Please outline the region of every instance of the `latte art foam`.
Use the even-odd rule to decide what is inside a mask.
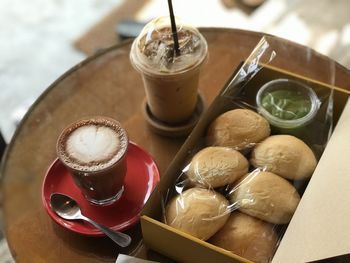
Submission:
[[[79,171],[90,172],[99,171],[110,167],[119,161],[123,157],[126,152],[128,143],[127,135],[125,131],[118,122],[108,118],[94,118],[92,119],[80,121],[66,128],[61,135],[58,141],[57,147],[57,151],[60,158],[68,167]]]
[[[71,133],[66,143],[66,150],[68,155],[75,159],[82,164],[86,164],[99,162],[105,162],[111,159],[118,151],[120,142],[118,136],[114,130],[108,127],[99,126],[93,125],[86,126],[80,127]]]

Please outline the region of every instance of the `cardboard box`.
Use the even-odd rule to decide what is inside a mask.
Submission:
[[[147,246],[154,250],[179,262],[216,262],[221,263],[246,262],[250,261],[232,253],[191,236],[162,223],[162,204],[164,196],[173,185],[182,170],[194,154],[204,147],[204,135],[209,124],[220,114],[237,106],[232,106],[232,98],[238,95],[238,89],[224,96],[219,94],[199,122],[174,159],[143,209],[141,216],[141,224],[144,241]],[[313,210],[305,211],[312,202],[322,203],[322,199],[329,200],[328,192],[336,196],[342,194],[346,187],[341,187],[342,191],[338,193],[334,187],[327,188],[328,181],[335,181],[326,176],[322,176],[323,192],[317,194],[319,174],[325,174],[330,168],[322,162],[330,159],[337,160],[334,156],[336,149],[332,147],[324,153],[312,178],[303,196],[302,200],[276,253],[276,262],[287,262],[285,255],[290,255],[295,253],[293,246],[304,238],[304,227],[312,228],[314,223],[319,227],[318,220],[324,214],[322,210]],[[346,104],[350,92],[337,87],[332,86],[266,65],[244,88],[244,92],[250,103],[254,104],[255,96],[250,96],[249,91],[256,95],[256,90],[268,81],[279,78],[295,79],[306,83],[315,90],[318,96],[325,96],[333,90],[334,91],[333,124],[337,123]],[[318,127],[324,120],[320,119],[315,121],[312,128],[317,132],[311,136],[306,136],[306,140],[320,140],[319,136],[323,136]],[[310,219],[307,224],[303,224],[304,213]],[[347,136],[350,137],[350,124],[347,124]],[[289,262],[296,262],[307,257],[300,257]],[[335,140],[339,143],[340,139],[337,131]],[[329,207],[338,205],[328,201]],[[323,149],[315,155],[321,156]],[[346,166],[345,156],[341,160]],[[334,209],[340,214],[341,208]],[[323,256],[332,256],[330,252]],[[350,201],[350,190],[347,195]],[[307,254],[307,246],[303,254]],[[328,110],[321,107],[320,111]],[[350,233],[347,238],[350,242]],[[318,253],[316,247],[314,253]],[[350,112],[348,116],[350,121]],[[350,248],[346,251],[350,252]]]
[[[350,145],[350,103],[348,102],[345,107],[331,138],[302,198],[276,253],[273,262],[293,263],[298,262],[308,262],[333,257],[350,253],[350,193],[349,189],[350,185],[350,165],[349,161]],[[350,262],[350,257],[349,255],[341,261],[339,256],[337,260],[329,258],[327,262]]]

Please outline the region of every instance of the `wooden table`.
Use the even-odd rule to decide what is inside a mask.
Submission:
[[[86,262],[114,262],[119,251],[113,243],[106,238],[85,237],[70,232],[54,223],[44,210],[41,200],[41,190],[43,178],[48,167],[55,158],[55,144],[60,131],[68,124],[80,118],[92,115],[104,115],[120,120],[130,135],[130,139],[149,151],[154,156],[162,175],[182,144],[182,139],[170,139],[153,134],[148,128],[141,114],[141,103],[144,97],[144,92],[140,76],[132,67],[129,61],[130,41],[102,51],[68,71],[47,89],[31,108],[20,125],[10,144],[1,167],[3,205],[5,232],[12,254],[17,262]],[[208,41],[210,57],[201,75],[200,87],[206,106],[210,103],[221,88],[236,66],[249,55],[263,34],[240,30],[207,28],[201,30]],[[269,40],[277,53],[272,65],[331,84],[350,89],[350,72],[340,65],[306,47],[272,36]],[[134,242],[130,248],[120,252],[138,254],[143,253],[139,224],[128,232],[134,236]]]

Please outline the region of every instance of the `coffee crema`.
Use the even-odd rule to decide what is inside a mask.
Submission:
[[[57,152],[61,160],[69,167],[73,170],[90,172],[99,171],[108,168],[118,162],[126,153],[128,142],[128,138],[125,130],[121,127],[120,123],[112,119],[104,117],[95,117],[93,118],[79,121],[67,127],[62,133],[57,143]]]

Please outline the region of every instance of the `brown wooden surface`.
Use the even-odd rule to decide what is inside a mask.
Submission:
[[[66,73],[51,86],[35,103],[20,125],[9,147],[1,168],[3,204],[6,237],[16,262],[114,262],[118,252],[117,247],[106,238],[89,238],[72,233],[55,224],[46,213],[41,203],[41,189],[43,178],[48,167],[55,157],[55,142],[63,127],[79,118],[91,115],[105,115],[121,121],[128,132],[131,139],[153,155],[162,175],[183,142],[184,141],[165,138],[151,133],[142,117],[141,104],[144,94],[141,78],[129,62],[130,41],[121,45],[110,48],[88,59]],[[200,89],[206,104],[211,102],[239,62],[246,58],[261,38],[262,34],[246,31],[223,29],[207,29],[201,30],[207,39],[210,53],[208,62],[205,66],[200,79]],[[346,69],[309,49],[278,38],[269,38],[270,42],[275,48],[277,54],[272,65],[331,84],[350,89],[350,73]],[[138,226],[128,232],[134,235],[135,243],[139,244],[140,238]],[[134,243],[125,253],[139,253]]]

